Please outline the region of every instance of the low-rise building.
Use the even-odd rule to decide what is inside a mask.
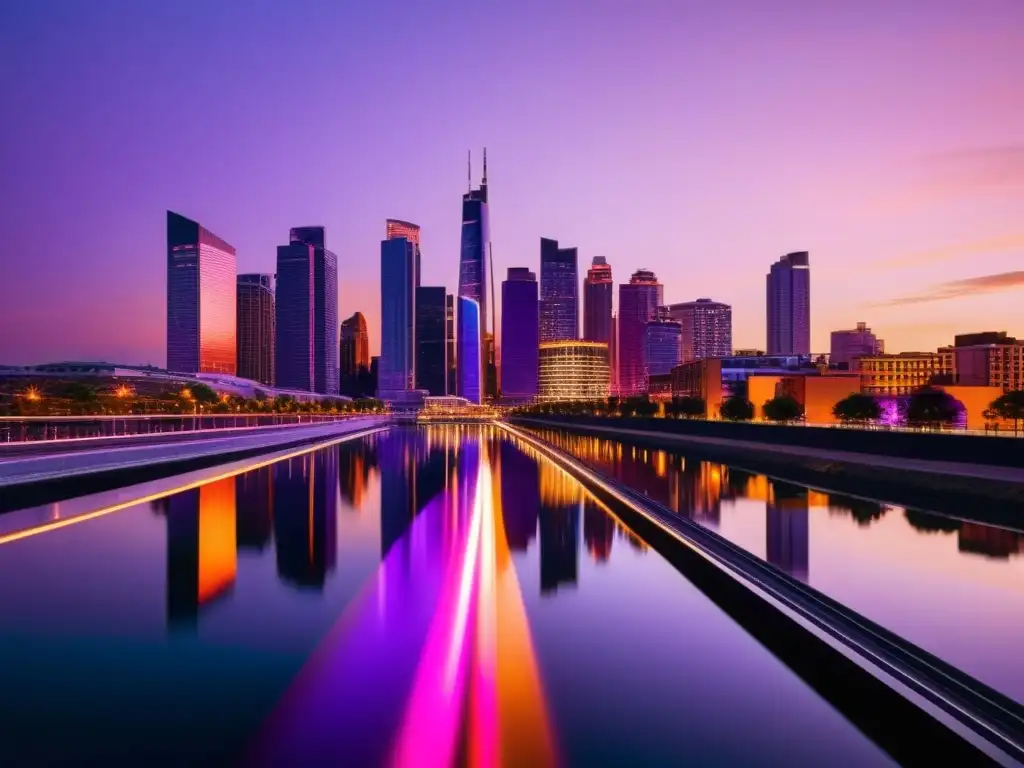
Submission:
[[[999,387],[1003,392],[1024,389],[1024,342],[1008,336],[1005,332],[985,332],[981,333],[957,335],[952,349],[955,359],[956,383],[965,386]]]
[[[920,388],[929,384],[942,370],[942,360],[938,352],[906,352],[897,354],[880,354],[855,358],[852,365],[852,370],[860,374],[862,391],[866,394],[877,395],[901,395],[910,394]]]
[[[610,373],[607,343],[573,340],[565,340],[540,343],[539,351],[538,401],[544,402],[604,400],[610,395]]]

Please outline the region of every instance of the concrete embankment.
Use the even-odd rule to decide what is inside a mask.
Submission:
[[[0,460],[0,512],[78,495],[97,492],[131,483],[137,483],[274,451],[331,440],[338,437],[376,428],[389,423],[388,417],[366,417],[324,424],[246,431],[240,434],[207,434],[194,440],[178,440],[167,443],[100,448]]]
[[[706,422],[654,419],[548,417],[513,417],[512,423],[535,429],[555,429],[621,441],[649,448],[669,450],[697,458],[719,462],[793,482],[914,507],[960,515],[969,504],[971,518],[1019,525],[1024,519],[1024,438],[871,432],[863,433],[851,430],[717,423],[704,434]],[[873,451],[851,450],[851,446],[872,447]]]

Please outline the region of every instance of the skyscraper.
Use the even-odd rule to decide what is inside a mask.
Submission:
[[[360,376],[369,374],[370,360],[367,325],[364,317],[361,312],[356,312],[341,324],[339,364],[340,370],[340,388],[343,393],[351,395],[356,394],[358,389],[356,385]]]
[[[604,256],[595,256],[584,282],[584,307],[583,336],[584,340],[601,342],[611,345],[613,324],[612,319],[613,288],[612,271]]]
[[[470,166],[470,189],[463,195],[460,261],[458,296],[472,299],[477,302],[479,310],[482,345],[482,335],[488,328],[487,322],[489,314],[488,285],[490,242],[486,156],[485,149],[482,181],[478,190],[472,189],[471,172]]]
[[[786,254],[777,262],[772,265],[766,279],[767,337],[767,351],[768,355],[789,354],[810,354],[810,287],[809,254],[805,251]]]
[[[306,391],[312,391],[314,383],[314,311],[315,278],[314,273],[314,247],[306,243],[293,242],[277,248],[277,285],[275,315],[275,386],[279,388]]]
[[[541,237],[540,246],[540,301],[539,305],[540,319],[540,338],[541,342],[579,339],[577,248],[559,248],[557,241]]]
[[[619,369],[619,395],[631,396],[645,392],[644,362],[646,325],[655,315],[657,309],[662,303],[663,288],[652,271],[640,269],[631,276],[630,283],[619,285],[618,344],[616,349]]]
[[[535,274],[527,268],[509,268],[507,278],[502,284],[502,315],[501,342],[502,352],[501,389],[503,399],[511,401],[529,401],[537,395],[538,376],[539,322],[538,287]]]
[[[476,301],[468,297],[460,296],[458,300],[457,323],[457,347],[458,389],[459,395],[472,403],[478,404],[482,403],[482,368],[481,353],[482,349],[481,338],[480,307]]]
[[[415,302],[418,280],[416,250],[414,245],[405,237],[381,241],[381,349],[378,378],[378,390],[382,398],[395,398],[399,393],[415,389]]]
[[[455,298],[453,294],[447,294],[445,308],[446,326],[447,383],[447,395],[455,395],[457,391],[457,382],[456,378],[457,370],[456,362],[457,358],[456,341]]]
[[[272,283],[272,276],[268,274],[240,274],[237,279],[237,375],[270,386],[274,384],[274,363],[275,341],[274,335],[275,315],[275,300]]]
[[[644,391],[648,389],[651,376],[660,375],[670,373],[672,369],[680,363],[681,349],[681,326],[679,322],[668,318],[667,313],[662,316],[657,317],[646,324],[644,346]]]
[[[611,334],[609,342],[610,387],[610,391],[612,395],[617,395],[619,391],[619,374],[618,351],[619,342],[618,339],[618,321],[617,316],[613,312],[611,320]]]
[[[427,391],[433,396],[443,396],[446,392],[447,364],[446,324],[446,289],[442,287],[421,287],[416,288],[415,310],[416,314],[415,332],[416,350],[415,372],[416,388]]]
[[[294,227],[290,232],[290,242],[307,244],[313,247],[314,271],[313,304],[313,327],[314,377],[312,390],[321,394],[338,395],[338,303],[337,256],[326,248],[326,232],[323,226]]]
[[[695,301],[668,305],[669,316],[681,324],[681,362],[716,357],[727,357],[732,355],[731,306],[704,297]]]
[[[884,345],[863,322],[858,322],[856,329],[831,331],[830,358],[829,362],[832,367],[849,368],[854,358],[873,356],[884,352]]]
[[[178,372],[191,373],[205,372],[235,374],[237,369],[236,326],[236,255],[233,247],[196,222],[167,210],[167,369]]]

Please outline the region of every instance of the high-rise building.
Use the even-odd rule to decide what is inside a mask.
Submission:
[[[957,381],[960,385],[1000,387],[1005,391],[1024,390],[1024,342],[1008,336],[1006,332],[983,332],[957,335],[954,342],[954,364]]]
[[[415,374],[417,389],[426,390],[432,396],[442,396],[446,394],[447,380],[446,305],[446,289],[442,287],[427,287],[421,286],[416,289],[415,311],[416,315],[415,331],[416,351]]]
[[[650,377],[670,373],[681,361],[681,326],[679,322],[669,319],[667,313],[662,317],[657,317],[646,323],[644,347],[644,391],[648,391]]]
[[[727,357],[732,355],[732,314],[730,305],[714,301],[708,298],[701,298],[695,301],[673,304],[668,307],[669,316],[681,324],[681,362],[718,357]]]
[[[481,356],[482,349],[481,336],[481,312],[479,304],[472,298],[462,296],[458,297],[457,323],[457,374],[459,395],[474,404],[482,403],[483,372]]]
[[[858,322],[856,329],[831,331],[830,357],[829,362],[831,367],[848,369],[854,358],[873,356],[884,352],[884,345],[863,322]]]
[[[619,391],[619,383],[618,340],[619,336],[618,331],[618,321],[617,316],[613,313],[611,320],[611,334],[609,344],[610,386],[610,391],[612,395],[617,395]]]
[[[341,324],[339,364],[340,370],[340,388],[343,393],[349,395],[357,394],[356,383],[361,375],[368,375],[370,362],[368,331],[365,319],[361,312],[356,312]]]
[[[540,318],[539,329],[541,342],[552,341],[573,340],[579,338],[577,248],[560,248],[556,240],[540,238],[540,297],[539,308]]]
[[[662,303],[663,288],[652,271],[640,269],[631,276],[630,283],[619,285],[618,340],[617,352],[619,373],[619,394],[623,396],[637,395],[645,391],[644,355],[646,328],[648,322],[655,317],[656,310]]]
[[[614,290],[611,267],[603,256],[595,256],[584,282],[584,305],[583,340],[603,342],[612,345],[613,322],[612,307]]]
[[[472,299],[477,302],[479,310],[481,334],[487,330],[489,313],[488,286],[490,243],[486,149],[484,154],[483,176],[479,189],[473,190],[470,178],[470,190],[463,195],[460,260],[458,296]]]
[[[805,251],[786,254],[772,265],[766,279],[767,337],[767,355],[789,354],[810,354],[810,287],[809,254]]]
[[[314,391],[314,363],[315,247],[300,241],[277,247],[275,326],[275,386],[279,388],[304,391]]]
[[[502,351],[501,390],[503,399],[507,401],[529,401],[537,396],[539,325],[538,286],[535,274],[527,268],[509,268],[507,278],[502,284],[502,316],[501,343]]]
[[[418,251],[420,247],[420,237],[421,229],[419,225],[401,220],[393,219],[386,219],[386,239],[390,239],[405,238],[414,245]]]
[[[445,394],[454,395],[457,391],[457,382],[456,377],[457,371],[456,362],[457,358],[456,339],[455,298],[453,294],[447,294],[446,299],[445,311],[446,321],[447,390]]]
[[[415,310],[416,288],[419,283],[415,245],[403,237],[381,241],[381,351],[379,364],[378,389],[381,397],[387,399],[396,397],[401,393],[415,388]]]
[[[236,253],[233,247],[196,222],[167,210],[167,368],[172,371],[187,373],[216,373],[235,374],[237,370],[236,323]]]
[[[609,396],[610,382],[610,373],[608,361],[608,345],[603,343],[569,340],[553,342],[543,342],[539,345],[538,384],[538,399],[543,402],[566,401],[589,401],[604,400]]]
[[[237,375],[243,378],[250,379],[270,386],[274,385],[275,319],[275,300],[271,274],[240,274],[237,279]]]
[[[291,243],[302,243],[313,247],[314,274],[313,293],[313,329],[314,375],[312,391],[327,395],[338,395],[338,359],[338,301],[337,256],[326,247],[326,232],[323,226],[292,227],[289,238]]]

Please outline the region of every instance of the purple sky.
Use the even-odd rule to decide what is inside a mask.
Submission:
[[[196,219],[237,247],[239,271],[274,271],[275,248],[295,225],[324,224],[339,259],[340,317],[361,309],[370,323],[372,350],[379,348],[378,245],[389,215],[423,225],[424,284],[457,285],[460,197],[466,187],[466,150],[488,146],[494,261],[502,280],[508,265],[537,267],[541,235],[580,247],[581,273],[594,255],[607,255],[618,283],[640,266],[656,270],[670,302],[708,296],[734,305],[734,345],[764,347],[764,273],[777,256],[794,249],[811,251],[813,348],[827,351],[829,331],[866,320],[893,350],[937,347],[958,332],[998,329],[1024,335],[1019,309],[1024,277],[1024,2],[1020,0],[933,0],[929,2],[781,0],[525,0],[490,2],[238,1],[36,0],[1,7],[0,171],[5,193],[0,212],[0,363],[29,363],[78,358],[164,364],[165,209]]]

